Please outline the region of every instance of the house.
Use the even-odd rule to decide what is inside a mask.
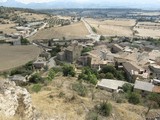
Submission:
[[[160,85],[159,87],[156,83],[155,85],[153,81],[149,82],[147,82],[136,80],[134,87],[134,90],[137,91],[144,93],[145,92],[149,92],[160,93]]]
[[[156,64],[150,64],[149,67],[150,68],[152,72],[152,76],[155,78],[160,79],[160,65]]]
[[[49,52],[43,51],[44,52],[40,53],[39,57],[43,57],[48,60],[50,57],[51,59],[51,54]]]
[[[123,51],[123,47],[121,47],[121,46],[117,44],[113,44],[111,48],[111,52],[114,53],[122,52]]]
[[[152,92],[152,91],[154,87],[154,85],[152,83],[135,80],[137,81],[135,81],[134,90],[139,91],[143,91],[141,92],[147,91],[148,92]]]
[[[67,47],[67,49],[65,51],[65,55],[66,61],[72,63],[77,60],[79,60],[77,59],[81,56],[81,52],[83,48],[80,44],[79,46],[77,42],[76,44],[74,44],[71,46]]]
[[[115,58],[115,64],[116,68],[120,69],[123,68],[123,63],[127,62],[126,61],[125,59],[119,58]]]
[[[36,69],[43,69],[46,65],[47,67],[47,60],[46,62],[44,58],[39,58],[34,62],[33,63],[33,67]]]
[[[90,60],[91,60],[89,56],[81,56],[77,61],[78,64],[84,66],[90,66],[90,62],[91,64]]]
[[[65,52],[63,51],[58,53],[57,54],[57,59],[61,61],[65,61]]]
[[[20,75],[13,75],[15,76],[10,76],[9,78],[10,80],[15,82],[17,85],[21,85],[27,82],[26,77],[24,77]]]
[[[126,83],[128,82],[118,80],[106,79],[102,79],[102,80],[98,82],[97,86],[98,88],[106,90],[110,92],[116,92],[120,89],[122,89],[122,86]]]
[[[128,62],[124,62],[123,64],[122,62],[123,69],[125,72],[129,81],[131,82],[135,82],[135,80],[140,78],[147,79],[149,77],[149,73],[145,72],[147,71],[145,70],[139,66],[134,63]]]
[[[81,50],[82,52],[83,47],[77,43],[75,43],[73,44],[65,49],[65,50],[57,54],[57,59],[61,61],[64,61],[72,63],[78,60],[81,55]]]

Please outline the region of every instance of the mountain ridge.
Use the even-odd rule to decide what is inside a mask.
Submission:
[[[39,3],[34,2],[26,4],[19,2],[15,0],[8,0],[5,2],[0,2],[0,6],[11,7],[25,8],[38,9],[43,9],[60,8],[133,8],[150,9],[158,9],[160,8],[160,4],[158,4],[152,3],[152,6],[151,3],[145,3],[142,2],[141,4],[133,2],[128,2],[124,3],[118,2],[109,2],[111,1],[106,2],[102,0],[103,1],[98,3],[94,2],[84,2],[83,4],[83,2],[69,1],[61,0],[49,2]]]

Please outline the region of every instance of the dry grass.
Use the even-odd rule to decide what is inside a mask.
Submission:
[[[99,35],[100,34],[110,36],[116,36],[114,35],[121,36],[132,36],[133,32],[132,34],[131,26],[134,26],[135,24],[135,20],[120,19],[106,20],[103,21],[91,19],[86,19],[89,24],[93,27],[95,27]]]
[[[81,97],[77,95],[77,93],[72,90],[71,89],[71,84],[76,82],[76,79],[74,78],[57,77],[51,84],[45,87],[44,86],[41,92],[32,94],[32,101],[38,111],[43,119],[51,119],[57,118],[65,120],[85,120],[87,115],[89,111],[90,110],[94,109],[94,106],[98,104],[104,100],[107,100],[112,103],[113,107],[112,115],[108,118],[106,119],[111,120],[129,120],[127,119],[134,120],[141,120],[143,119],[141,115],[146,109],[145,108],[141,106],[137,106],[126,103],[119,104],[112,101],[111,98],[111,93],[101,90],[95,90],[95,98],[92,102],[91,97],[91,95],[90,90],[94,88],[89,85],[86,84],[86,85],[89,91],[87,97]],[[63,97],[59,97],[59,92],[63,92],[65,94]],[[75,100],[71,100],[71,99],[73,95],[75,96]]]
[[[5,115],[1,114],[0,115],[0,120],[21,120],[17,117],[6,117]]]
[[[17,32],[16,31],[16,29],[12,28],[10,28],[16,26],[16,24],[12,23],[10,24],[0,24],[0,31],[4,31],[2,32],[10,34],[13,33]]]
[[[48,17],[48,16],[44,14],[43,14],[29,13],[20,11],[16,11],[15,13],[22,18],[24,18],[28,21],[34,21],[41,20],[45,20],[43,19]]]
[[[136,35],[143,37],[148,37],[159,38],[160,36],[159,32],[160,34],[160,23],[148,22],[139,22],[134,29],[135,30],[137,31]]]
[[[13,46],[5,45],[1,45],[0,48],[0,64],[1,62],[0,67],[0,71],[8,70],[9,69],[23,65],[32,60],[36,58],[39,54],[41,50],[37,47],[32,45],[28,46]]]
[[[39,31],[38,33],[30,38],[30,40],[41,39],[46,39],[57,38],[62,39],[64,37],[68,39],[80,38],[84,38],[85,36],[89,34],[86,28],[82,22],[78,22],[80,23],[75,23],[67,26],[59,27],[50,28]]]

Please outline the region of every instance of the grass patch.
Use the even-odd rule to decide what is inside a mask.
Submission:
[[[33,84],[32,91],[37,93],[41,90],[42,86],[39,84],[35,84],[34,86]]]

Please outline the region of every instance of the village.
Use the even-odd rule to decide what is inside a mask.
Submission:
[[[92,120],[99,116],[103,118],[110,117],[115,119],[119,117],[111,113],[111,110],[109,107],[110,112],[105,114],[100,109],[96,102],[98,101],[99,104],[103,103],[109,105],[108,101],[113,104],[113,108],[115,113],[118,111],[117,104],[121,103],[130,104],[134,106],[138,105],[146,107],[137,115],[146,120],[153,120],[160,119],[159,109],[160,105],[159,97],[160,91],[160,44],[159,39],[155,38],[138,36],[133,36],[103,35],[97,33],[96,28],[92,27],[84,17],[74,17],[64,18],[51,16],[40,20],[28,21],[21,24],[20,23],[12,27],[15,32],[10,32],[0,31],[0,47],[7,46],[7,49],[11,48],[18,53],[15,48],[25,47],[32,50],[28,52],[24,50],[22,56],[25,60],[23,63],[8,67],[7,69],[0,69],[0,78],[5,79],[1,81],[0,89],[4,87],[7,91],[8,88],[4,85],[9,85],[11,88],[20,90],[22,93],[28,97],[31,92],[32,97],[37,96],[42,92],[48,101],[52,104],[54,99],[58,101],[63,98],[66,102],[81,101],[82,107],[86,113],[94,112],[90,119],[87,114],[86,120]],[[83,35],[79,37],[70,38],[66,36],[47,38],[36,38],[42,31],[49,30],[53,28],[64,28],[70,25],[75,25],[77,24],[83,24],[87,31],[87,35]],[[4,114],[11,115],[15,115],[11,106],[10,110],[5,106]],[[28,55],[36,51],[36,53],[32,55],[32,58],[28,59]],[[19,62],[21,57],[14,55],[16,57],[16,61]],[[34,104],[36,104],[38,99],[34,99]],[[15,86],[21,87],[26,89],[26,91]],[[7,92],[4,94],[8,95],[13,92]],[[32,105],[28,105],[28,109],[30,110]],[[83,103],[90,101],[86,106]],[[59,92],[53,94],[53,90],[57,91]],[[12,55],[5,53],[7,57]],[[30,98],[27,104],[31,104]],[[76,111],[77,115],[82,113]],[[95,103],[97,108],[93,107]],[[13,61],[13,57],[9,60]],[[17,94],[20,92],[16,92],[13,94]],[[6,105],[10,105],[9,101]],[[85,119],[83,115],[81,119]],[[6,64],[12,63],[11,61]],[[120,113],[124,115],[124,112]],[[46,94],[43,93],[45,90]]]

